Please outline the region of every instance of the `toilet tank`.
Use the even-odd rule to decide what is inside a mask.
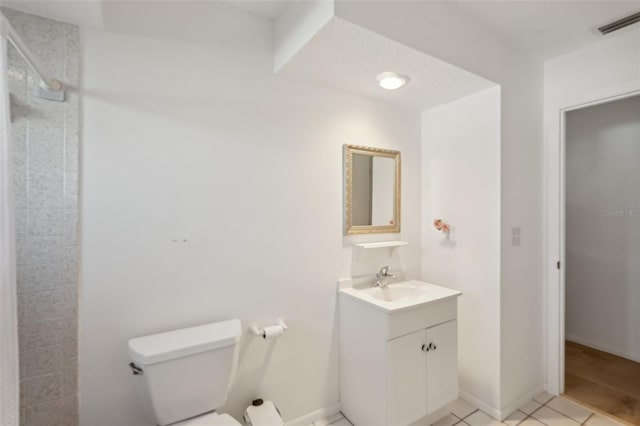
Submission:
[[[130,339],[129,344],[129,352],[132,362],[131,366],[136,377],[137,385],[146,409],[160,426],[171,424],[219,408],[225,402],[237,368],[239,342],[242,333],[241,322],[235,319]]]

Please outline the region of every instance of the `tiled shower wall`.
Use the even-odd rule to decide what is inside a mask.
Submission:
[[[20,359],[21,426],[74,426],[78,424],[77,348],[78,258],[79,247],[78,232],[79,217],[78,198],[79,164],[79,99],[78,90],[80,61],[79,40],[77,27],[3,8],[4,14],[38,59],[44,64],[54,77],[62,80],[69,89],[64,103],[43,100],[36,97],[37,79],[13,47],[9,48],[9,77],[11,97],[15,184],[18,260],[18,315]]]

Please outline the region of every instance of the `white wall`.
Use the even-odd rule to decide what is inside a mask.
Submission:
[[[501,191],[500,225],[489,231],[501,238],[500,293],[492,296],[492,303],[500,312],[500,321],[494,316],[491,328],[500,330],[501,373],[492,383],[486,383],[485,398],[473,401],[495,417],[507,416],[542,389],[545,383],[544,368],[542,242],[542,110],[543,67],[541,63],[525,56],[522,51],[511,46],[508,41],[494,36],[491,28],[485,27],[461,14],[453,2],[423,2],[401,1],[356,2],[340,0],[336,6],[336,15],[495,82],[501,86],[501,142],[500,157]],[[511,245],[511,227],[521,227],[521,244],[515,247]],[[492,389],[500,389],[498,400],[491,399]],[[426,217],[422,225],[430,227],[432,218]],[[448,271],[453,271],[458,265],[451,264]],[[422,274],[424,279],[431,280],[429,274]],[[481,371],[469,373],[476,374],[479,382]]]
[[[640,90],[640,29],[631,27],[602,38],[601,42],[546,62],[544,66],[545,162],[545,232],[548,237],[545,243],[545,261],[547,296],[547,379],[549,390],[553,392],[560,392],[562,388],[562,359],[563,349],[561,331],[564,326],[564,294],[561,280],[563,272],[556,269],[556,261],[565,261],[560,243],[563,232],[561,228],[561,204],[564,194],[561,190],[561,169],[563,149],[561,143],[561,114],[563,110],[604,99],[611,98]]]
[[[400,238],[410,241],[393,260],[392,267],[404,266],[412,276],[420,276],[420,116],[416,111],[313,86],[272,73],[271,23],[219,3],[111,3],[105,12],[107,28],[120,34],[90,31],[83,32],[83,179],[82,274],[80,362],[81,424],[89,426],[151,426],[134,398],[133,377],[128,369],[127,340],[135,336],[227,318],[240,318],[245,326],[256,320],[264,325],[282,316],[291,328],[280,340],[266,342],[244,336],[238,374],[227,405],[221,409],[239,418],[251,399],[258,396],[274,400],[286,421],[338,402],[337,320],[335,307],[337,278],[379,269],[387,253],[352,256],[351,239],[342,236],[342,146],[345,142],[402,150],[403,217]]]
[[[500,235],[495,232],[500,222],[500,88],[495,88],[422,112],[422,186],[425,195],[422,200],[423,221],[422,240],[423,245],[422,274],[433,282],[463,291],[463,295],[459,300],[459,351],[460,387],[465,394],[498,406],[500,397],[499,379],[500,375],[500,329],[495,326],[500,320],[499,298],[500,294]],[[431,225],[434,218],[441,218],[454,227],[449,238]]]
[[[562,56],[546,62],[544,66],[545,76],[545,112],[549,103],[559,104],[562,108],[577,105],[582,102],[588,102],[608,96],[614,91],[621,93],[635,89],[640,82],[640,28],[629,27],[628,29],[617,32],[602,38],[601,42]],[[558,111],[548,111],[555,115]]]
[[[566,122],[566,321],[566,338],[570,340],[640,361],[640,274],[640,145],[640,96],[568,112]]]

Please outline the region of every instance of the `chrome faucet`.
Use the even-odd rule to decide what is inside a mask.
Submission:
[[[377,279],[377,281],[371,286],[374,287],[379,287],[383,288],[387,286],[388,282],[388,280],[395,278],[395,275],[389,273],[391,269],[389,265],[384,265],[376,275]]]

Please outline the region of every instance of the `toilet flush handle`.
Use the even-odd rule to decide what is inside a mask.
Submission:
[[[132,362],[129,365],[132,370],[134,376],[135,375],[143,375],[143,369]]]

